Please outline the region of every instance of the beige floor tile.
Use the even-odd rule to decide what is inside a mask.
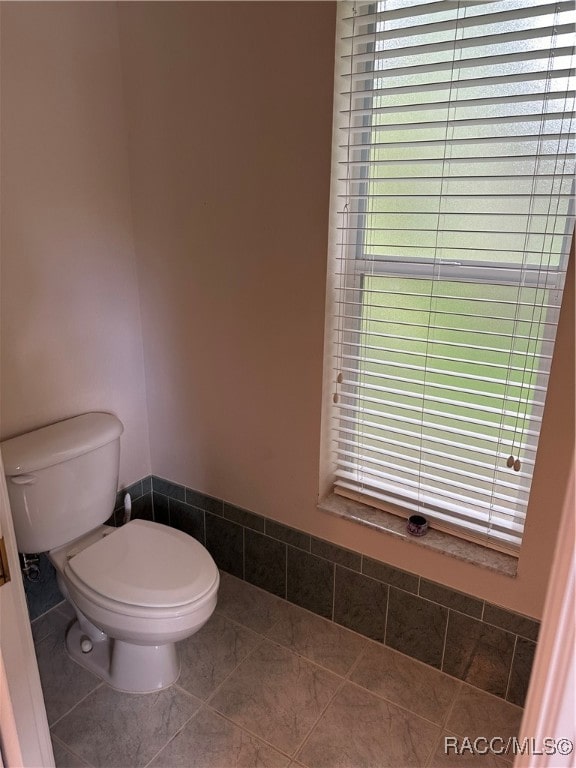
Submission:
[[[291,756],[303,740],[341,683],[341,679],[276,644],[266,641],[240,665],[209,702],[216,709],[232,720]]]
[[[183,669],[177,684],[165,691],[144,696],[117,693],[70,659],[65,651],[64,635],[73,613],[65,602],[32,624],[49,721],[52,725],[57,768],[142,768],[152,761],[151,768],[409,768],[416,765],[431,768],[511,768],[511,756],[445,753],[444,737],[516,736],[523,710],[341,627],[224,573],[218,610],[201,631],[179,645]],[[342,680],[349,673],[352,683]]]
[[[340,675],[346,675],[361,653],[370,642],[348,630],[298,607],[290,606],[286,614],[267,634],[270,639]]]
[[[291,759],[289,758],[235,725],[210,709],[204,708],[197,714],[192,719],[160,753],[151,764],[150,768],[286,768]]]
[[[456,696],[453,708],[447,722],[446,728],[451,732],[474,739],[478,737],[500,737],[506,739],[511,736],[518,736],[522,715],[522,709],[503,700],[467,685],[463,684]]]
[[[248,628],[260,633],[264,633],[274,625],[285,613],[289,607],[285,601],[271,594],[229,574],[222,572],[219,592],[217,610],[237,622]]]
[[[71,660],[65,648],[64,631],[53,632],[37,643],[35,647],[44,698],[49,724],[53,723],[66,713],[91,691],[101,684],[100,679]]]
[[[410,768],[425,765],[435,745],[439,731],[437,727],[348,682],[337,694],[297,755],[297,760],[309,768],[400,768]]]
[[[53,738],[53,749],[56,768],[86,768],[89,764],[76,755],[74,755],[68,750],[57,740]]]
[[[350,677],[353,681],[375,693],[437,724],[443,724],[451,703],[461,683],[437,670],[386,647],[372,643],[360,660]]]
[[[63,602],[32,622],[31,625],[33,639],[36,644],[52,633],[58,633],[61,638],[64,638],[66,629],[76,616],[68,603]]]
[[[203,699],[211,695],[214,691],[237,666],[262,640],[260,636],[219,614],[214,614],[208,622],[199,632],[178,644],[181,663],[181,672],[177,684],[190,693]]]
[[[97,768],[142,768],[156,755],[191,717],[201,704],[199,700],[179,690],[176,686],[151,694],[127,694],[116,691],[107,686],[102,686],[89,696],[54,727],[54,735],[75,753]]]

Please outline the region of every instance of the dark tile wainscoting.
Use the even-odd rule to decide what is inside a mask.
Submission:
[[[109,522],[121,526],[124,517],[123,500],[126,491],[132,495],[132,517],[154,520],[187,532],[205,545],[221,569],[287,600],[479,688],[520,706],[524,704],[539,628],[536,621],[390,566],[189,488],[152,476],[118,492],[116,508]]]

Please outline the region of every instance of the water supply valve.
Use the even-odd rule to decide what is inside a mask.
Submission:
[[[22,566],[22,572],[25,578],[30,582],[38,582],[40,579],[39,556],[36,554],[22,554],[21,556],[23,565]]]

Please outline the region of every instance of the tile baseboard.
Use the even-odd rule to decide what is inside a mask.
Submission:
[[[205,544],[220,568],[285,599],[405,654],[519,706],[523,706],[539,629],[539,622],[437,583],[344,548],[235,505],[161,478],[152,477],[154,520],[157,508],[163,522],[181,529],[186,516],[204,514]],[[187,501],[179,506],[179,518],[172,514],[172,505],[183,498]],[[457,640],[463,635],[477,639],[463,647]],[[166,522],[165,510],[168,505],[171,514]]]

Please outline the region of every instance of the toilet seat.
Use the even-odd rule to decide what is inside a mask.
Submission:
[[[201,604],[217,590],[219,581],[218,571],[210,555],[199,542],[181,531],[148,521],[134,520],[69,558],[63,571],[67,579],[89,599],[114,612],[137,616],[160,615],[172,616],[194,610],[194,605]]]

